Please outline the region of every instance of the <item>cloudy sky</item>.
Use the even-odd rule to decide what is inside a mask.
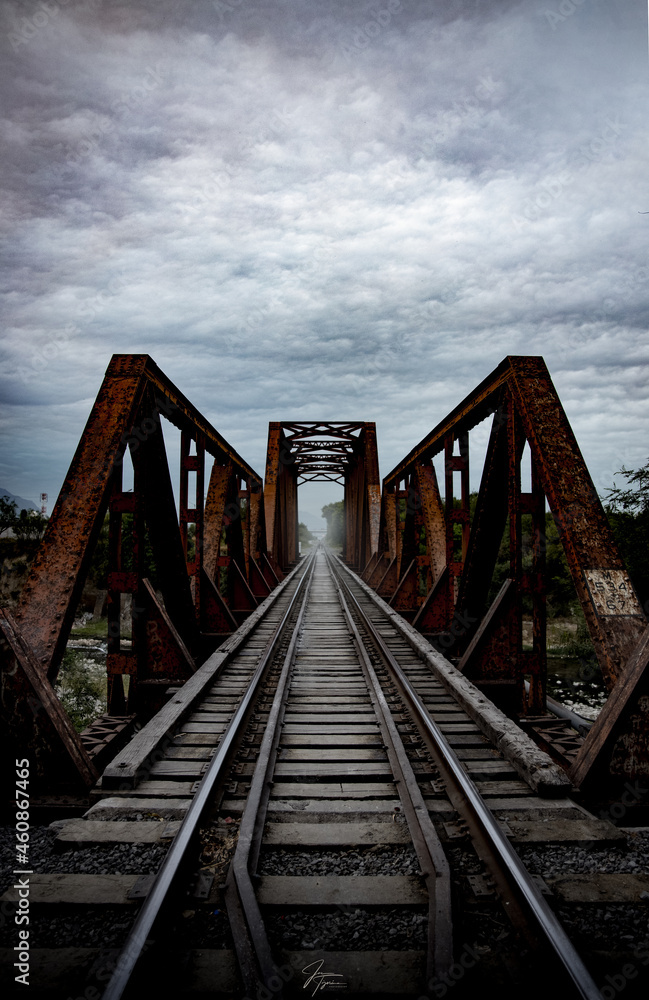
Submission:
[[[599,490],[604,490],[622,464],[633,468],[647,461],[647,330],[649,315],[649,213],[647,9],[644,0],[417,0],[131,0],[6,0],[1,4],[4,249],[0,486],[35,501],[45,491],[53,504],[112,353],[147,352],[254,468],[263,474],[268,420],[315,419],[376,420],[382,477],[507,354],[543,355]],[[341,495],[337,487],[311,487],[301,504],[312,511]]]

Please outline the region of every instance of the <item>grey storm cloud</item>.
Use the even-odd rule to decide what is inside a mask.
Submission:
[[[543,354],[599,489],[610,484],[617,469],[645,462],[647,331],[649,296],[647,150],[647,12],[638,0],[550,0],[546,3],[379,0],[375,3],[220,0],[206,2],[87,0],[5,2],[1,12],[4,238],[0,485],[27,497],[57,492],[112,353],[147,352],[253,466],[263,472],[268,419],[376,419],[383,475],[507,354]]]

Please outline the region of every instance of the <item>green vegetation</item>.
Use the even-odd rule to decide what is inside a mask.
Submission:
[[[303,522],[299,522],[299,540],[302,545],[302,549],[310,548],[312,544],[316,539],[316,537]]]
[[[546,572],[547,598],[547,614],[549,619],[581,616],[581,609],[577,610],[577,599],[571,575],[553,515],[546,512],[545,519]],[[509,521],[506,522],[490,589],[490,602],[494,599],[510,572],[509,547]],[[531,515],[522,515],[521,520],[521,528],[523,549],[522,566],[524,572],[532,570],[532,548],[533,544]],[[532,614],[531,598],[523,597],[523,613]]]
[[[88,580],[100,590],[107,590],[107,580],[109,557],[109,515],[106,514],[99,535],[91,561],[88,574]],[[122,569],[126,572],[132,572],[135,568],[133,553],[133,515],[129,513],[122,514],[121,551]],[[145,534],[145,542],[144,561],[145,575],[151,580],[154,587],[158,586],[156,569],[152,550],[147,532]],[[189,541],[188,548],[193,548],[194,533],[191,525],[188,534]]]
[[[0,588],[0,601],[11,604],[18,601],[22,587],[47,524],[47,519],[37,511],[18,510],[16,503],[0,496],[0,561],[1,565]]]
[[[342,547],[344,543],[344,501],[333,502],[322,507],[321,512],[323,517],[327,523],[327,533],[325,539],[327,544],[333,547]]]
[[[12,527],[15,522],[17,514],[17,506],[14,501],[10,501],[5,497],[0,497],[0,537]]]
[[[0,536],[11,530],[14,537],[21,541],[35,541],[41,539],[47,524],[47,518],[37,511],[24,509],[19,511],[16,502],[5,497],[0,497]]]
[[[553,655],[564,657],[577,658],[585,662],[594,658],[594,652],[588,628],[580,608],[576,631],[563,630],[559,632],[558,641],[553,642]]]
[[[95,621],[90,621],[83,625],[77,627],[73,627],[70,634],[74,638],[84,638],[97,639],[100,641],[106,641],[106,618]]]
[[[605,508],[621,555],[645,611],[649,611],[649,460],[644,466],[636,470],[628,470],[623,467],[618,474],[627,478],[627,488],[613,488],[609,490]]]
[[[106,710],[106,689],[107,685],[105,664],[95,661],[84,655],[82,651],[68,650],[64,655],[56,683],[56,691],[77,732],[81,732],[91,722]]]

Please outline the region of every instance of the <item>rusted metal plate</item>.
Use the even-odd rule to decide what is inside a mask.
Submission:
[[[617,569],[584,569],[584,575],[592,603],[598,616],[637,616],[638,610],[638,604],[636,596],[631,587],[628,576],[625,570]]]

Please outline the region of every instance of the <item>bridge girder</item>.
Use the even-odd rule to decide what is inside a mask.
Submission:
[[[62,741],[61,760],[78,762],[79,783],[86,787],[92,764],[81,759],[62,722],[53,687],[79,603],[95,546],[108,512],[108,711],[111,716],[137,715],[143,721],[159,709],[169,683],[182,683],[278,583],[278,577],[267,561],[261,478],[146,355],[113,355],[10,624],[3,642],[3,713],[12,714],[12,692],[20,689],[9,679],[16,663],[25,677],[23,688],[34,689],[33,669],[38,669],[39,711],[50,719],[48,739]],[[179,505],[177,512],[163,435],[163,416],[181,431]],[[128,455],[133,466],[133,491],[124,491],[123,468]],[[148,545],[157,579],[155,588],[147,573]],[[213,460],[207,499],[203,502],[208,458]],[[130,617],[131,644],[124,642],[124,616]]]
[[[268,529],[268,556],[286,569],[299,555],[297,489],[301,483],[319,481],[338,482],[344,486],[345,512],[344,558],[354,567],[362,568],[377,549],[380,511],[380,486],[375,424],[366,422],[274,422],[270,423],[265,482],[266,524],[273,527]]]
[[[144,720],[158,708],[170,683],[183,683],[273,588],[299,556],[297,485],[303,481],[335,481],[345,485],[344,558],[371,586],[508,711],[532,718],[545,709],[546,659],[545,560],[546,501],[553,516],[610,696],[570,769],[574,783],[586,789],[630,778],[649,780],[649,633],[646,619],[613,540],[607,518],[542,357],[508,357],[407,455],[380,485],[375,424],[367,422],[278,422],[270,423],[265,484],[146,355],[115,355],[110,363],[14,615],[0,613],[2,732],[18,745],[23,735],[35,748],[40,780],[47,782],[47,761],[65,777],[64,787],[87,789],[97,775],[93,762],[58,701],[54,684],[98,536],[108,512],[108,711],[115,717],[135,712]],[[470,431],[489,416],[493,418],[477,503],[472,511],[469,491]],[[162,416],[180,429],[180,483],[178,512],[163,437]],[[490,595],[490,584],[503,537],[509,550],[509,574],[496,596]],[[525,595],[532,605],[532,650],[523,649],[522,610]],[[527,445],[531,456],[531,489],[521,488],[521,459]],[[131,649],[123,641],[124,597],[130,598]],[[133,467],[133,492],[124,490],[123,467],[128,455]],[[153,552],[157,585],[148,577],[146,546]],[[442,490],[432,461],[443,454]],[[527,553],[522,520],[526,515],[532,525]]]
[[[362,577],[505,710],[532,716],[544,712],[546,679],[545,534],[546,500],[553,516],[605,682],[612,693],[626,691],[623,702],[616,694],[617,710],[603,711],[572,768],[573,779],[584,786],[610,776],[609,764],[617,752],[617,770],[649,778],[649,674],[647,664],[646,618],[616,547],[608,521],[544,361],[539,357],[508,357],[447,416],[384,478],[379,551],[365,568]],[[469,494],[469,433],[476,425],[492,415],[493,422],[475,510],[471,514]],[[502,538],[508,539],[509,575],[493,601],[488,596]],[[522,602],[526,594],[532,606],[532,651],[523,648]],[[531,490],[521,488],[521,460],[526,443],[531,455]],[[521,518],[530,514],[532,540],[525,555]],[[443,454],[443,496],[439,489],[433,457]],[[590,749],[607,746],[607,762]]]

